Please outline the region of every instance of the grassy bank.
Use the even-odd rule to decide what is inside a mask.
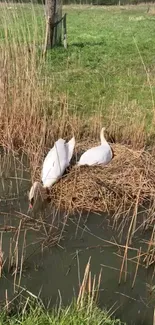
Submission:
[[[86,266],[83,279],[79,289],[79,293],[77,299],[75,297],[71,304],[67,307],[63,307],[62,302],[61,294],[59,291],[59,296],[60,300],[59,305],[51,310],[45,308],[43,302],[30,292],[26,291],[28,295],[27,299],[23,294],[24,290],[20,291],[22,292],[17,295],[18,304],[16,300],[9,301],[6,298],[6,303],[2,310],[0,314],[0,324],[7,325],[14,325],[18,324],[25,325],[30,325],[35,323],[37,325],[81,325],[119,325],[124,324],[118,319],[111,317],[113,313],[111,311],[103,310],[97,307],[97,302],[99,294],[101,275],[101,271],[97,280],[96,274],[93,278],[90,269],[90,257]]]
[[[46,311],[43,307],[38,305],[37,307],[33,307],[29,306],[29,311],[27,312],[17,314],[10,316],[0,314],[0,325],[15,325],[19,324],[24,325],[30,325],[34,324],[39,325],[81,325],[119,325],[124,324],[119,320],[115,320],[110,317],[106,311],[102,311],[94,305],[91,311],[87,305],[79,309],[76,305],[70,306],[66,308],[62,308],[62,307],[57,310],[50,311]]]

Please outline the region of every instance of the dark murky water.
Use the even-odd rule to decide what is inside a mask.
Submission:
[[[36,216],[36,222],[26,217],[28,208],[27,191],[30,188],[29,173],[25,166],[28,163],[24,157],[22,161],[17,157],[11,156],[1,160],[1,169],[6,171],[1,173],[0,196],[1,200],[0,223],[0,229],[2,236],[2,248],[5,262],[0,281],[0,300],[5,299],[6,289],[10,300],[15,294],[14,290],[20,289],[25,288],[35,295],[40,294],[41,298],[47,303],[55,304],[59,302],[61,292],[61,298],[64,305],[68,304],[74,296],[78,296],[79,284],[82,280],[85,268],[89,258],[91,255],[91,271],[98,276],[102,267],[102,277],[99,296],[99,303],[101,308],[107,306],[116,316],[120,317],[122,321],[126,321],[128,325],[153,325],[153,307],[155,303],[151,289],[155,282],[153,275],[153,267],[149,269],[139,266],[134,286],[132,287],[137,266],[137,251],[132,250],[128,252],[125,272],[122,273],[121,282],[119,285],[120,270],[122,263],[125,248],[121,248],[115,243],[119,243],[118,234],[111,226],[110,217],[93,214],[79,218],[75,216],[67,220],[67,224],[64,227],[64,219],[60,216],[47,211],[45,216],[41,219],[39,215]],[[143,234],[137,231],[134,243],[135,248],[145,247],[144,239],[150,238],[150,233]],[[11,264],[11,256],[13,256],[13,248],[15,249],[14,254],[16,262],[18,266],[18,273],[15,277],[15,268],[8,270],[9,263]],[[61,229],[64,239],[59,241],[59,245],[52,247],[52,239],[56,236],[60,236]],[[20,275],[22,250],[23,251],[24,261],[22,272],[21,281],[19,281]],[[16,227],[9,231],[3,231],[10,227]],[[59,226],[59,232],[52,225]],[[125,243],[125,233],[121,241]],[[18,238],[18,249],[16,249],[16,242]],[[10,252],[10,247],[12,247],[12,254]]]

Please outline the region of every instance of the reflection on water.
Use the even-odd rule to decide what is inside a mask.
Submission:
[[[147,269],[141,266],[137,267],[138,255],[138,250],[128,250],[123,269],[121,279],[120,274],[124,253],[124,248],[116,244],[119,243],[116,231],[111,227],[110,217],[93,214],[79,218],[76,216],[66,220],[62,216],[47,210],[44,216],[37,215],[34,221],[31,215],[26,217],[28,208],[27,191],[31,186],[29,174],[26,158],[12,157],[8,157],[5,162],[1,161],[1,180],[0,193],[1,201],[0,224],[2,239],[2,247],[5,262],[0,282],[1,286],[0,295],[0,300],[3,300],[7,291],[9,299],[14,296],[14,291],[24,287],[31,292],[37,295],[40,293],[42,299],[46,302],[50,301],[51,305],[59,301],[61,292],[62,301],[64,305],[69,303],[74,296],[77,295],[84,271],[86,265],[91,255],[91,268],[92,274],[98,275],[102,267],[102,278],[99,296],[99,303],[101,307],[111,308],[111,314],[114,310],[116,315],[129,325],[134,324],[139,325],[141,324],[152,325],[153,319],[153,309],[154,301],[152,295],[151,288],[155,283],[153,275],[153,268]],[[143,238],[144,234],[138,233],[136,235],[134,246],[138,249],[145,246]],[[53,246],[53,241],[61,237],[57,246]],[[21,255],[23,257],[24,263],[22,263]],[[122,244],[126,239],[122,238]],[[12,229],[12,231],[6,231]]]

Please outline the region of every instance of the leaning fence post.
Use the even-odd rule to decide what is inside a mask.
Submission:
[[[63,19],[63,23],[64,37],[63,42],[64,40],[64,48],[67,49],[67,31],[66,16],[67,15],[65,12]]]

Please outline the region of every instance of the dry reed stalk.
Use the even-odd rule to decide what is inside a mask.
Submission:
[[[137,261],[136,270],[135,271],[134,278],[132,284],[132,288],[133,288],[135,283],[138,270],[139,265],[140,265],[141,251],[141,246],[138,253]]]
[[[14,293],[16,293],[16,280],[18,271],[19,255],[19,249],[18,249],[20,230],[21,231],[22,220],[20,220],[18,228],[16,235],[16,239],[14,252],[13,253],[15,260],[15,269],[13,273],[14,273]]]
[[[91,312],[92,312],[93,305],[94,301],[95,293],[96,277],[96,275],[94,275],[92,284],[92,288],[89,289],[91,290],[89,295],[88,298],[89,296],[88,311],[87,310],[88,314]],[[91,272],[90,275],[91,277]]]
[[[154,100],[153,89],[152,84],[150,79],[150,75],[148,71],[144,61],[141,53],[136,40],[135,37],[133,39],[138,53],[142,63],[147,79],[147,82],[149,86],[150,90],[150,94],[152,101],[152,110],[154,115],[152,123],[152,127],[154,127],[155,119],[155,104]]]
[[[96,276],[95,274],[92,280],[92,275],[90,269],[90,263],[91,257],[90,257],[86,266],[82,283],[80,287],[78,296],[77,301],[77,307],[79,308],[83,308],[85,301],[86,297],[88,300],[88,305],[87,309],[88,315],[92,310],[94,301],[95,302],[97,302],[99,291],[101,281],[102,269],[101,270],[98,277],[98,281],[96,280]]]
[[[125,262],[124,275],[124,282],[128,281],[127,280],[127,273],[128,275],[127,268],[128,259],[126,255]]]
[[[77,263],[78,273],[78,277],[79,289],[81,285],[81,281],[80,270],[79,258],[78,249],[76,252]]]
[[[127,270],[126,272],[127,264],[127,256],[128,248],[127,244],[126,244],[123,258],[122,263],[120,270],[119,281],[119,285],[121,282],[122,273],[124,273],[125,279],[126,282]],[[125,269],[124,271],[124,264],[126,268]]]
[[[9,258],[8,267],[8,271],[9,273],[13,265],[13,260],[12,245],[12,238],[10,238],[9,251]]]
[[[86,289],[87,282],[89,277],[90,263],[91,257],[90,257],[86,266],[84,275],[83,279],[79,292],[77,300],[77,306],[79,307],[83,307],[84,301],[84,297]]]
[[[97,286],[96,293],[95,302],[96,304],[98,299],[99,293],[99,291],[101,282],[102,272],[102,268],[99,274]]]
[[[24,252],[26,244],[26,236],[27,230],[25,230],[24,233],[23,242],[21,256],[20,269],[18,283],[18,287],[19,287],[21,283],[22,274],[24,259]]]
[[[146,269],[147,268],[154,263],[155,263],[155,225],[154,225],[151,236],[150,241],[148,243],[148,248],[145,256],[143,261],[146,265]]]
[[[132,243],[132,240],[136,230],[137,220],[137,216],[139,205],[139,201],[140,195],[142,188],[143,184],[141,184],[141,175],[140,177],[140,182],[141,186],[137,194],[137,199],[136,199],[134,211],[133,216],[132,228],[129,241],[129,245],[133,244]]]
[[[7,288],[5,291],[5,300],[6,304],[5,302],[5,306],[7,313],[9,310],[9,306],[8,293]]]
[[[2,250],[2,246],[3,232],[1,232],[0,247],[0,279],[2,275],[2,271],[4,263],[3,258],[4,254]]]

